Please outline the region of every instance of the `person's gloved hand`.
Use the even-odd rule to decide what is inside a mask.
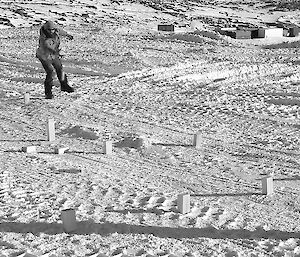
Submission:
[[[68,34],[67,37],[69,40],[73,40],[74,36],[73,38],[73,35]]]

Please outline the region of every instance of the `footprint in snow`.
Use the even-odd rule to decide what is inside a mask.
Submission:
[[[225,214],[224,213],[224,209],[217,209],[217,211],[213,213],[212,212],[212,216],[215,220],[219,220],[221,215]]]
[[[239,229],[244,227],[244,223],[243,219],[242,219],[239,217],[235,218],[235,219],[228,221],[228,223],[224,226],[228,229]]]
[[[162,203],[167,199],[164,197],[156,196],[152,196],[151,198],[150,196],[149,202],[148,200],[149,204],[158,204]]]
[[[165,211],[166,212],[177,212],[177,200],[171,199],[165,199],[164,203],[163,201],[160,207],[159,205],[157,208]]]
[[[199,217],[203,217],[206,216],[206,215],[210,208],[208,207],[204,207],[203,209],[202,207],[201,214],[200,212]]]
[[[124,193],[126,194],[122,194],[119,199],[120,203],[125,205],[128,204],[133,204],[134,200],[133,201],[134,196],[133,198],[132,194],[128,193]]]
[[[151,197],[152,196],[145,196],[143,197],[139,197],[134,199],[133,201],[133,205],[136,207],[144,206],[147,205],[148,202]]]

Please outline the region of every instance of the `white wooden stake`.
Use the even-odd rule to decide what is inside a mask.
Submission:
[[[25,147],[22,147],[22,151],[28,153],[36,153],[37,152],[36,147],[37,146],[29,146]]]
[[[272,194],[274,192],[273,185],[273,177],[266,177],[262,178],[262,193],[268,195]]]
[[[104,154],[109,155],[113,154],[112,153],[112,141],[105,141],[103,144]]]
[[[185,214],[190,212],[190,194],[188,193],[181,193],[183,194],[179,194],[177,198],[177,206],[180,213]]]
[[[195,148],[201,148],[203,144],[203,142],[201,134],[195,134],[194,137],[193,142],[193,146],[195,146]]]
[[[29,93],[25,93],[24,98],[25,105],[26,105],[30,103],[30,94]]]
[[[49,118],[51,119],[48,119],[47,126],[47,135],[48,141],[54,141],[55,139],[55,122],[53,118]]]
[[[73,209],[64,209],[66,210],[62,210],[61,215],[61,219],[63,223],[63,227],[65,231],[66,232],[68,233],[73,231],[77,229],[77,225],[76,218],[75,210]]]
[[[56,147],[58,148],[55,148],[55,153],[58,154],[63,154],[70,149],[68,147],[60,148]]]

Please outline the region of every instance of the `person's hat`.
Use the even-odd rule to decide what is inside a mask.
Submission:
[[[47,21],[44,26],[45,28],[45,29],[49,30],[53,29],[57,29],[57,28],[54,22],[52,21]]]

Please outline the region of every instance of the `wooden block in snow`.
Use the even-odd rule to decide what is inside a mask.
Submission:
[[[105,141],[103,144],[104,154],[108,155],[112,154],[112,141]]]
[[[70,149],[67,147],[61,148],[57,147],[56,149],[55,147],[55,153],[58,154],[63,154]]]
[[[30,253],[25,252],[25,253],[20,254],[22,255],[15,256],[18,257],[37,257],[39,256]]]
[[[197,148],[201,148],[201,147],[203,144],[203,140],[201,134],[195,134],[194,137],[193,142],[193,146],[195,146]]]
[[[47,135],[48,141],[54,141],[55,139],[55,123],[54,119],[50,118],[52,119],[48,119],[47,126]]]
[[[179,194],[177,200],[177,206],[180,213],[185,214],[190,212],[190,194],[188,193],[181,193],[183,194]]]
[[[268,195],[272,194],[274,192],[273,185],[273,177],[266,177],[262,178],[262,193]]]
[[[37,146],[25,146],[27,147],[22,147],[22,151],[28,153],[36,153],[37,152],[36,147]]]
[[[73,209],[64,209],[66,210],[62,210],[61,215],[61,219],[63,223],[63,227],[65,231],[66,232],[68,233],[73,231],[77,229],[77,225],[76,218],[75,210]]]
[[[30,103],[30,94],[29,93],[25,93],[24,97],[24,101],[26,105]]]

